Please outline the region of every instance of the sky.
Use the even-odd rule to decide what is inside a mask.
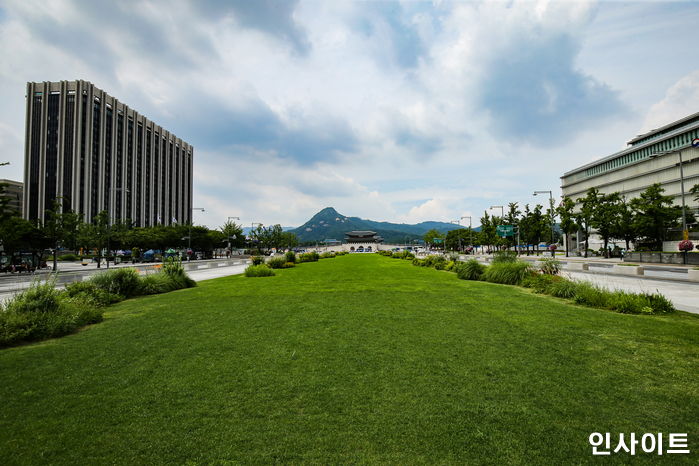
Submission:
[[[699,2],[543,1],[159,0],[0,0],[0,155],[11,164],[2,168],[0,178],[23,180],[26,82],[85,79],[194,146],[194,202],[194,223],[217,229],[233,215],[242,224],[300,226],[324,207],[334,207],[343,215],[388,222],[456,221],[477,226],[485,211],[496,215],[511,202],[547,205],[547,195],[533,197],[533,191],[550,191],[560,199],[560,177],[567,171],[622,150],[633,136],[699,111],[699,61],[695,58],[699,39]]]

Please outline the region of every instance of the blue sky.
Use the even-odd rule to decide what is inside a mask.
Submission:
[[[261,1],[181,0],[170,1],[0,0],[0,152],[10,164],[0,177],[22,180],[26,81],[87,80],[195,146],[194,204],[207,212],[195,212],[195,222],[218,228],[230,216],[240,217],[244,226],[256,222],[297,227],[323,208],[331,205],[344,215],[394,222],[449,221],[472,215],[474,227],[489,206],[543,202],[531,194],[536,190],[551,190],[559,197],[562,173],[622,149],[633,136],[699,110],[699,64],[695,57],[699,36],[699,4],[695,2],[443,1]]]

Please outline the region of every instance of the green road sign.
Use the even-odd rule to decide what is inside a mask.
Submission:
[[[512,225],[498,225],[497,228],[497,235],[505,237],[506,236],[513,236],[514,234],[514,230]]]
[[[434,238],[433,241],[433,243],[443,243],[443,238]]]

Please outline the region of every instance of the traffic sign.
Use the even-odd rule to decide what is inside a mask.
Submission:
[[[441,243],[443,242],[443,238],[434,238],[433,241],[433,243]]]
[[[696,148],[699,147],[699,138],[696,138],[692,140],[692,147]]]
[[[497,235],[505,237],[506,236],[513,236],[514,234],[514,229],[512,225],[498,225],[497,228]]]

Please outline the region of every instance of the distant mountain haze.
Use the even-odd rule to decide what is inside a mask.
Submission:
[[[300,242],[311,241],[323,241],[327,239],[344,240],[346,232],[355,231],[374,231],[388,243],[403,243],[407,240],[422,239],[423,235],[433,228],[445,233],[458,228],[457,224],[430,221],[417,224],[399,224],[366,220],[356,217],[348,217],[341,214],[331,207],[327,207],[320,211],[309,220],[298,228],[289,230],[297,236]]]

